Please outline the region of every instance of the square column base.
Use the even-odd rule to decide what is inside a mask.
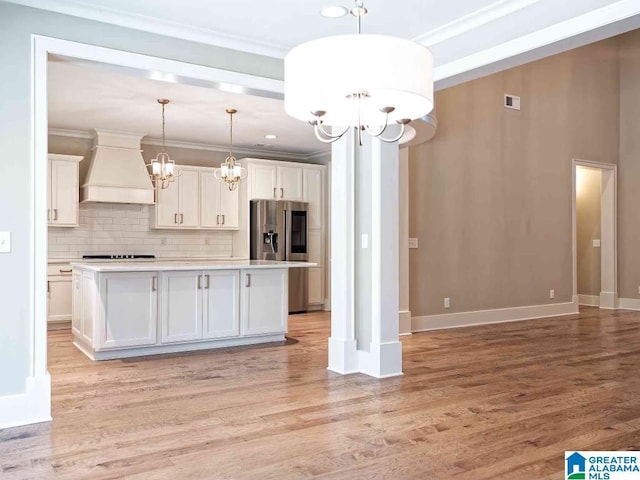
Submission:
[[[328,339],[328,370],[341,374],[359,373],[358,364],[357,345],[356,340],[349,340],[331,337]]]
[[[402,343],[398,341],[378,344],[380,343],[370,343],[370,351],[358,351],[358,357],[359,371],[368,375],[378,378],[385,378],[403,375],[402,368]]]

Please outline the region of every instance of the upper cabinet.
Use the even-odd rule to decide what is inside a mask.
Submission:
[[[163,189],[159,188],[156,192],[155,223],[155,228],[197,228],[199,217],[199,180],[198,171],[180,167],[176,167],[178,175],[174,182],[170,183],[167,189]]]
[[[214,169],[201,167],[180,166],[175,169],[181,173],[167,189],[157,189],[156,204],[152,218],[152,224],[154,228],[185,229],[208,229],[235,230],[239,228],[238,213],[238,190],[229,191],[225,184],[215,178],[213,173]]]
[[[215,178],[213,172],[200,171],[200,228],[225,229],[236,229],[239,227],[238,202],[238,189],[229,190],[226,184]]]
[[[296,166],[280,166],[273,163],[261,163],[250,163],[248,167],[249,173],[248,173],[250,185],[250,199],[259,199],[301,201],[303,200],[303,168]]]
[[[78,213],[79,197],[79,162],[84,158],[81,156],[77,156],[53,154],[48,154],[48,226],[71,227],[78,226],[79,217]]]

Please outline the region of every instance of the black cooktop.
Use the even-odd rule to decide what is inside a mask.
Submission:
[[[106,255],[100,254],[102,255],[83,255],[83,259],[91,260],[106,259],[155,259],[155,255],[145,254],[140,254],[118,255]]]

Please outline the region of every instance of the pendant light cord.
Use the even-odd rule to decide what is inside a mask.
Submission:
[[[233,155],[232,149],[233,147],[233,113],[230,113],[230,147],[229,156],[232,157]]]
[[[162,107],[162,152],[165,153],[165,105],[163,102]]]

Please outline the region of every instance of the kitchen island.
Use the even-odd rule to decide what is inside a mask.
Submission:
[[[73,274],[73,304],[72,327],[75,346],[93,360],[102,360],[207,349],[221,347],[283,341],[287,330],[288,306],[288,268],[314,267],[315,263],[247,260],[213,261],[147,261],[97,262],[72,262]]]

